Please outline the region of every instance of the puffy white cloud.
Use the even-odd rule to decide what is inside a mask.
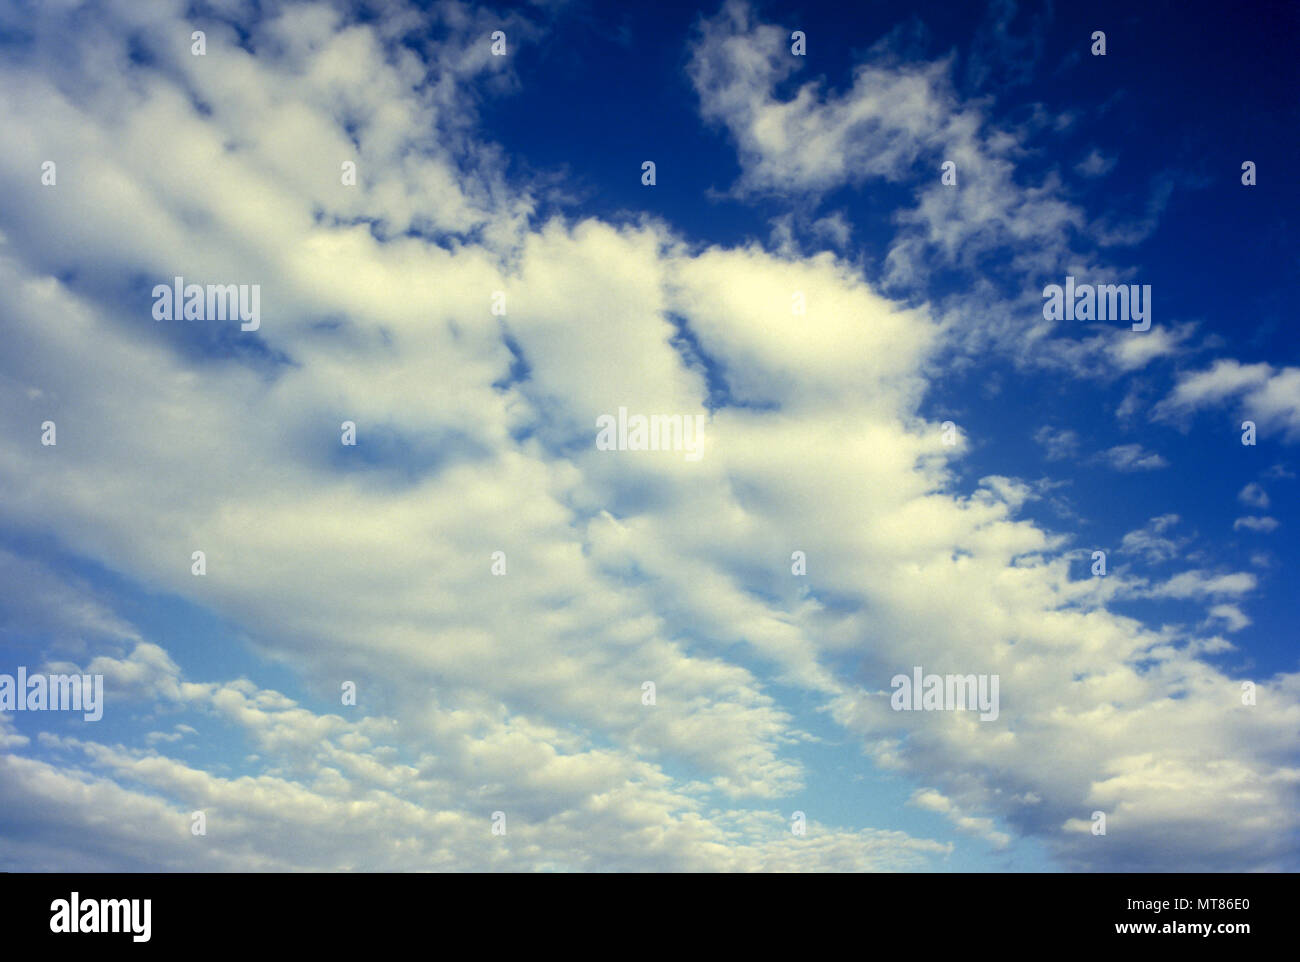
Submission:
[[[1292,443],[1300,438],[1300,367],[1277,368],[1267,363],[1243,364],[1233,359],[1219,359],[1205,370],[1182,373],[1171,393],[1156,406],[1152,416],[1165,420],[1180,420],[1201,409],[1232,402],[1240,418],[1256,422],[1261,431],[1279,430],[1284,440]]]
[[[1194,331],[1194,324],[1185,324],[1174,328],[1153,323],[1149,330],[1137,332],[1131,330],[1099,339],[1099,346],[1103,345],[1116,366],[1122,371],[1130,371],[1145,367],[1156,358],[1176,356],[1182,352],[1184,344]]]

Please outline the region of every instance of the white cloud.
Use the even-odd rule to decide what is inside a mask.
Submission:
[[[1258,583],[1254,575],[1244,572],[1215,575],[1201,570],[1190,570],[1174,576],[1145,592],[1146,596],[1185,599],[1205,597],[1238,596],[1254,591]]]
[[[1165,534],[1181,520],[1178,515],[1171,513],[1152,518],[1143,528],[1126,533],[1121,540],[1121,552],[1142,555],[1148,563],[1159,563],[1170,560],[1182,552],[1190,539],[1174,538]]]
[[[965,815],[951,799],[938,792],[928,789],[918,789],[909,800],[909,804],[945,815],[958,829],[966,833],[976,835],[983,838],[997,848],[1003,848],[1011,842],[1011,836],[995,829],[993,821],[987,818]]]
[[[1220,359],[1203,371],[1182,373],[1172,392],[1155,407],[1154,418],[1169,420],[1182,419],[1201,409],[1232,402],[1240,418],[1256,422],[1261,431],[1279,430],[1286,442],[1300,440],[1300,367],[1276,368],[1266,363],[1244,365],[1233,359]]]
[[[1233,526],[1233,531],[1244,530],[1265,533],[1271,532],[1279,526],[1279,522],[1275,518],[1264,516],[1248,516],[1235,519]]]
[[[1097,148],[1093,148],[1087,156],[1074,167],[1075,171],[1085,178],[1094,178],[1103,176],[1113,169],[1117,159],[1113,157],[1105,157]]]
[[[1194,325],[1187,324],[1174,328],[1153,324],[1149,330],[1140,332],[1129,330],[1106,336],[1100,342],[1120,371],[1131,371],[1144,367],[1156,358],[1176,356],[1182,352],[1182,345],[1194,331]]]
[[[1047,459],[1051,461],[1063,460],[1073,457],[1077,452],[1080,440],[1078,434],[1070,429],[1057,429],[1044,425],[1035,432],[1034,439],[1037,443],[1044,447]]]
[[[1210,619],[1217,619],[1226,623],[1226,630],[1230,632],[1237,632],[1247,627],[1252,623],[1251,619],[1242,612],[1238,606],[1225,603],[1212,606],[1209,610]]]
[[[1266,491],[1258,483],[1249,483],[1238,494],[1238,498],[1243,504],[1260,509],[1268,509],[1270,501]]]
[[[1168,466],[1168,462],[1158,453],[1148,451],[1139,444],[1131,443],[1113,447],[1099,454],[1098,459],[1103,461],[1116,470],[1121,471],[1136,471],[1161,469]]]

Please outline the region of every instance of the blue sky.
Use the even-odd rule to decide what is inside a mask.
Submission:
[[[0,711],[0,867],[12,870],[1292,871],[1297,867],[1300,695],[1294,644],[1300,346],[1285,313],[1297,287],[1295,6],[1224,13],[1219,7],[1034,4],[711,5],[640,8],[576,3],[380,5],[235,3],[0,7],[0,289],[0,671],[102,673],[107,705],[99,722],[66,712]],[[913,668],[1000,677],[1000,716],[890,710],[891,678]],[[1066,279],[1151,286],[1151,325],[1044,318],[1043,288]],[[183,274],[187,283],[259,285],[260,327],[223,319],[155,320],[151,290]],[[596,418],[619,410],[702,419],[702,455],[597,448]]]

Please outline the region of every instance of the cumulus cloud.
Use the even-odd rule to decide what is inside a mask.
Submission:
[[[1233,359],[1220,359],[1205,370],[1181,373],[1171,393],[1156,406],[1152,417],[1163,420],[1183,420],[1201,409],[1231,404],[1240,418],[1255,421],[1261,430],[1280,432],[1283,440],[1293,444],[1300,436],[1300,367],[1277,368],[1267,363],[1243,364]]]

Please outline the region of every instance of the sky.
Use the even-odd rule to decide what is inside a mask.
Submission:
[[[1300,9],[1294,5],[941,3],[625,5],[586,3],[0,3],[0,673],[102,675],[103,712],[0,710],[0,869],[11,871],[569,871],[1244,872],[1300,869],[1300,677],[1296,661],[1300,339],[1296,332]],[[997,680],[996,718],[953,704],[898,711],[898,680],[914,671]],[[1068,283],[1142,290],[1147,319],[1055,317],[1045,292]],[[175,279],[258,291],[257,319],[159,309]],[[598,434],[620,411],[700,426],[660,451]]]

